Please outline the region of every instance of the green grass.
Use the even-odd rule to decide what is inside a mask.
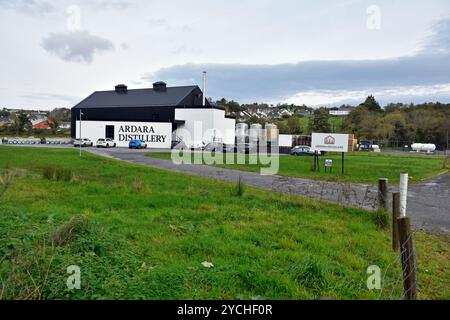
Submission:
[[[374,214],[363,210],[346,208],[296,197],[292,197],[213,180],[183,175],[117,161],[86,153],[80,158],[77,150],[16,147],[0,147],[0,167],[3,172],[14,172],[14,182],[0,200],[0,298],[7,299],[300,299],[328,297],[342,299],[400,298],[401,286],[393,287],[400,275],[397,256],[391,250],[389,231],[377,228]],[[426,234],[418,234],[416,240],[419,262],[420,298],[450,298],[449,283],[449,242]],[[366,267],[377,264],[386,275],[385,288],[382,293],[366,289]],[[72,291],[66,288],[67,268],[70,264],[81,267],[81,289]],[[46,173],[49,167],[71,169],[70,181],[50,179]],[[200,264],[204,261],[212,262],[215,267],[208,269]]]
[[[278,175],[287,176],[349,182],[368,183],[376,184],[379,178],[388,178],[391,183],[399,183],[399,177],[401,172],[409,172],[410,182],[414,183],[433,176],[444,173],[449,171],[449,164],[444,165],[445,158],[436,156],[408,155],[396,155],[373,153],[355,152],[345,154],[345,160],[344,164],[345,172],[344,176],[341,175],[341,154],[336,154],[330,153],[324,156],[320,157],[320,172],[313,172],[312,169],[314,157],[303,156],[303,157],[283,155],[279,157],[279,168]],[[251,155],[257,164],[249,164],[249,155],[246,155],[245,164],[238,164],[236,160],[233,164],[225,164],[225,155],[221,164],[214,164],[221,167],[254,172],[260,172],[261,167],[267,167],[270,165],[264,165],[257,161],[255,155]],[[325,159],[333,159],[333,173],[324,173],[324,163]],[[150,153],[146,156],[170,160],[171,158],[171,153],[166,152],[164,153]],[[191,160],[194,157],[192,153]]]

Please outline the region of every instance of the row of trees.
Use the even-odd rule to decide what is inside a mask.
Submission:
[[[406,143],[416,142],[423,143],[434,143],[440,148],[447,148],[448,144],[450,127],[450,104],[433,103],[417,104],[419,105],[395,103],[387,105],[383,110],[373,96],[369,96],[364,102],[352,110],[349,116],[346,117],[342,127],[342,131],[355,134],[356,137],[370,140],[381,141],[398,141]]]
[[[349,115],[345,117],[339,132],[354,134],[357,139],[365,139],[392,145],[396,142],[398,146],[415,142],[436,144],[440,149],[448,147],[450,127],[450,104],[435,103],[413,104],[392,103],[382,108],[373,95],[369,95],[366,100],[357,106],[343,105],[342,109],[351,110]],[[275,123],[282,134],[309,134],[313,132],[331,132],[329,111],[337,108],[323,108],[313,109],[306,106],[284,105],[270,106],[266,104],[252,104],[248,105],[222,99],[217,102],[225,106],[227,113],[237,115],[242,111],[250,111],[256,109],[290,110],[291,116],[271,117],[271,111],[267,112],[268,116],[264,117],[254,115],[244,121],[250,124],[271,122]],[[301,117],[306,117],[308,121],[302,121]],[[238,116],[237,121],[243,121]]]

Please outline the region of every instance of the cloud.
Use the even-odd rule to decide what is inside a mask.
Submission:
[[[364,100],[370,94],[374,95],[381,104],[386,104],[392,102],[403,102],[408,103],[414,101],[418,103],[429,101],[450,100],[450,83],[444,84],[425,86],[395,87],[383,88],[378,88],[375,90],[315,90],[301,92],[289,98],[284,102],[296,104],[305,104],[311,106],[316,106],[346,104],[357,104]]]
[[[442,19],[435,23],[432,28],[432,34],[426,39],[422,53],[450,53],[450,19]]]
[[[39,100],[49,104],[48,106],[52,105],[53,106],[58,106],[56,105],[65,106],[72,106],[76,103],[82,100],[82,97],[78,96],[66,95],[61,94],[45,93],[28,93],[26,94],[20,95],[21,98],[27,99],[33,101]]]
[[[262,102],[284,101],[297,97],[319,92],[362,92],[367,93],[382,92],[387,88],[430,88],[436,85],[450,83],[450,19],[438,22],[433,28],[433,34],[429,37],[419,53],[413,56],[406,56],[392,59],[372,60],[309,61],[292,64],[262,65],[226,64],[191,64],[179,65],[160,69],[153,73],[144,74],[143,80],[150,82],[156,80],[163,80],[172,85],[179,85],[189,83],[201,83],[202,70],[208,70],[208,95],[217,99],[224,97],[244,102]],[[324,99],[330,103],[346,100],[337,96],[334,100],[330,98]]]
[[[39,14],[44,14],[53,11],[54,7],[45,1],[35,0],[18,0],[14,1],[8,0],[0,0],[0,7],[8,9],[17,11],[23,13],[32,15]]]
[[[66,61],[73,62],[79,62],[92,63],[95,53],[97,53],[114,50],[114,46],[112,42],[107,39],[92,35],[88,31],[82,30],[64,33],[52,33],[43,39],[42,43],[42,47],[47,51],[58,56],[60,58]]]

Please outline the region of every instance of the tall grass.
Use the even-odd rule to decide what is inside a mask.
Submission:
[[[50,180],[52,180],[68,182],[72,181],[73,177],[73,174],[72,169],[52,166],[48,166],[43,169],[43,178]]]

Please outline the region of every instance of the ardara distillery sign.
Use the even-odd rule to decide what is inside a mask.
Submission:
[[[120,125],[118,132],[118,141],[129,141],[134,139],[138,139],[148,143],[164,143],[168,138],[168,134],[163,134],[156,132],[153,125]]]
[[[113,138],[115,141],[118,147],[128,147],[130,141],[136,139],[144,141],[149,148],[168,148],[170,149],[172,141],[172,123],[162,122],[131,122],[107,121],[83,120],[81,124],[82,134],[83,138],[88,138],[95,142],[100,138]],[[76,121],[76,134],[79,136],[80,121]]]

